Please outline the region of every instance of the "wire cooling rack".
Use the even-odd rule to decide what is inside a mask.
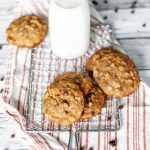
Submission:
[[[28,96],[26,124],[28,131],[70,131],[74,128],[77,132],[88,131],[99,131],[97,130],[105,131],[107,130],[112,131],[120,129],[121,124],[120,117],[119,102],[117,99],[108,97],[102,110],[101,114],[94,117],[90,119],[85,119],[75,123],[71,126],[63,127],[52,122],[47,120],[42,111],[42,100],[48,86],[48,85],[52,83],[57,74],[62,73],[68,71],[84,71],[86,60],[93,54],[96,49],[100,49],[102,47],[108,47],[112,46],[113,40],[112,42],[111,30],[107,27],[109,26],[92,24],[91,27],[91,38],[90,47],[88,51],[85,55],[80,58],[71,60],[67,60],[59,58],[52,53],[50,46],[50,40],[48,36],[46,39],[41,45],[34,49],[32,49],[31,56],[31,64],[29,78],[29,83]]]

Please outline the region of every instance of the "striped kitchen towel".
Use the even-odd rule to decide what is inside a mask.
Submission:
[[[65,132],[66,133],[59,132],[51,134],[48,134],[44,132],[38,132],[38,131],[30,133],[26,131],[25,119],[26,115],[26,102],[28,101],[27,96],[29,82],[28,80],[30,64],[31,49],[25,48],[24,49],[14,46],[10,46],[9,61],[7,68],[7,72],[4,84],[3,91],[0,95],[1,102],[0,109],[0,135],[1,139],[0,144],[0,149],[8,149],[12,150],[19,149],[28,149],[47,150],[51,149],[56,150],[62,150],[67,149],[68,141],[69,137],[69,133]],[[150,111],[150,90],[148,86],[142,80],[138,89],[131,95],[122,99],[121,112],[121,121],[122,123],[120,131],[108,132],[110,131],[102,132],[85,132],[80,134],[80,139],[81,147],[86,149],[103,150],[117,149],[120,150],[149,150],[150,148],[148,143],[150,140],[150,121],[149,117]],[[48,10],[49,0],[22,0],[17,3],[14,13],[15,17],[18,17],[25,14],[30,14],[32,13],[44,17],[47,21],[48,14]],[[91,22],[102,22],[102,19],[98,12],[94,8],[90,2],[91,12]],[[96,44],[94,50],[98,49],[107,45],[105,42],[100,45]],[[105,37],[109,36],[107,29],[105,31]],[[74,142],[72,149],[77,148]],[[91,50],[93,45],[91,40]],[[39,46],[41,49],[43,48]]]

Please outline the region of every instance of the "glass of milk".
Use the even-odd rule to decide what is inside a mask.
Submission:
[[[88,0],[52,0],[50,5],[49,12],[49,27],[51,42],[51,46],[54,53],[55,54],[61,58],[70,59],[78,58],[87,52],[89,46],[90,32],[90,12],[89,7]]]

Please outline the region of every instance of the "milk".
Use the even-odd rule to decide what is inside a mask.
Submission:
[[[49,10],[49,25],[51,46],[54,53],[58,56],[62,58],[69,59],[77,58],[85,54],[88,49],[89,45],[90,33],[90,14],[89,5],[87,0],[52,0]]]

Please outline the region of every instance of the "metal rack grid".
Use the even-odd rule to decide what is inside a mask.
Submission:
[[[77,59],[69,60],[62,59],[53,54],[50,45],[50,39],[49,34],[45,41],[41,45],[34,49],[32,49],[31,56],[31,63],[29,77],[29,83],[28,96],[26,124],[28,131],[70,131],[74,129],[78,132],[87,131],[85,130],[92,131],[99,131],[97,130],[105,131],[107,130],[112,131],[120,129],[121,123],[120,117],[119,102],[117,99],[108,97],[105,103],[105,105],[102,109],[101,114],[89,119],[82,120],[73,124],[72,126],[65,127],[59,126],[47,120],[44,115],[42,111],[42,101],[43,97],[48,85],[52,83],[57,74],[62,73],[68,71],[80,71],[84,72],[86,61],[95,51],[96,49],[100,49],[102,47],[114,47],[115,43],[114,38],[112,34],[112,31],[108,25],[101,24],[91,23],[91,38],[90,47],[87,53],[83,56]]]
[[[70,69],[75,67],[75,70],[83,70],[80,68],[76,68],[75,64],[79,63],[77,59],[76,61],[71,60],[67,60],[71,62],[67,62],[68,66],[67,68],[66,65],[66,61],[62,62],[63,60],[60,59],[56,56],[50,52],[50,54],[44,52],[44,49],[34,49],[36,50],[32,50],[30,74],[30,82],[28,94],[27,117],[27,130],[30,131],[70,131],[73,129],[71,128],[76,128],[76,131],[84,131],[88,130],[90,131],[94,131],[103,130],[101,131],[109,130],[113,131],[114,130],[118,130],[120,127],[120,116],[119,105],[119,101],[115,99],[116,98],[110,99],[108,98],[105,103],[105,105],[102,109],[101,114],[94,117],[90,119],[85,119],[75,123],[71,126],[65,127],[59,126],[47,120],[42,112],[42,99],[46,90],[48,85],[53,81],[55,77],[58,73],[62,73],[64,70],[64,65],[66,71],[70,70]],[[84,67],[80,60],[81,66]]]

